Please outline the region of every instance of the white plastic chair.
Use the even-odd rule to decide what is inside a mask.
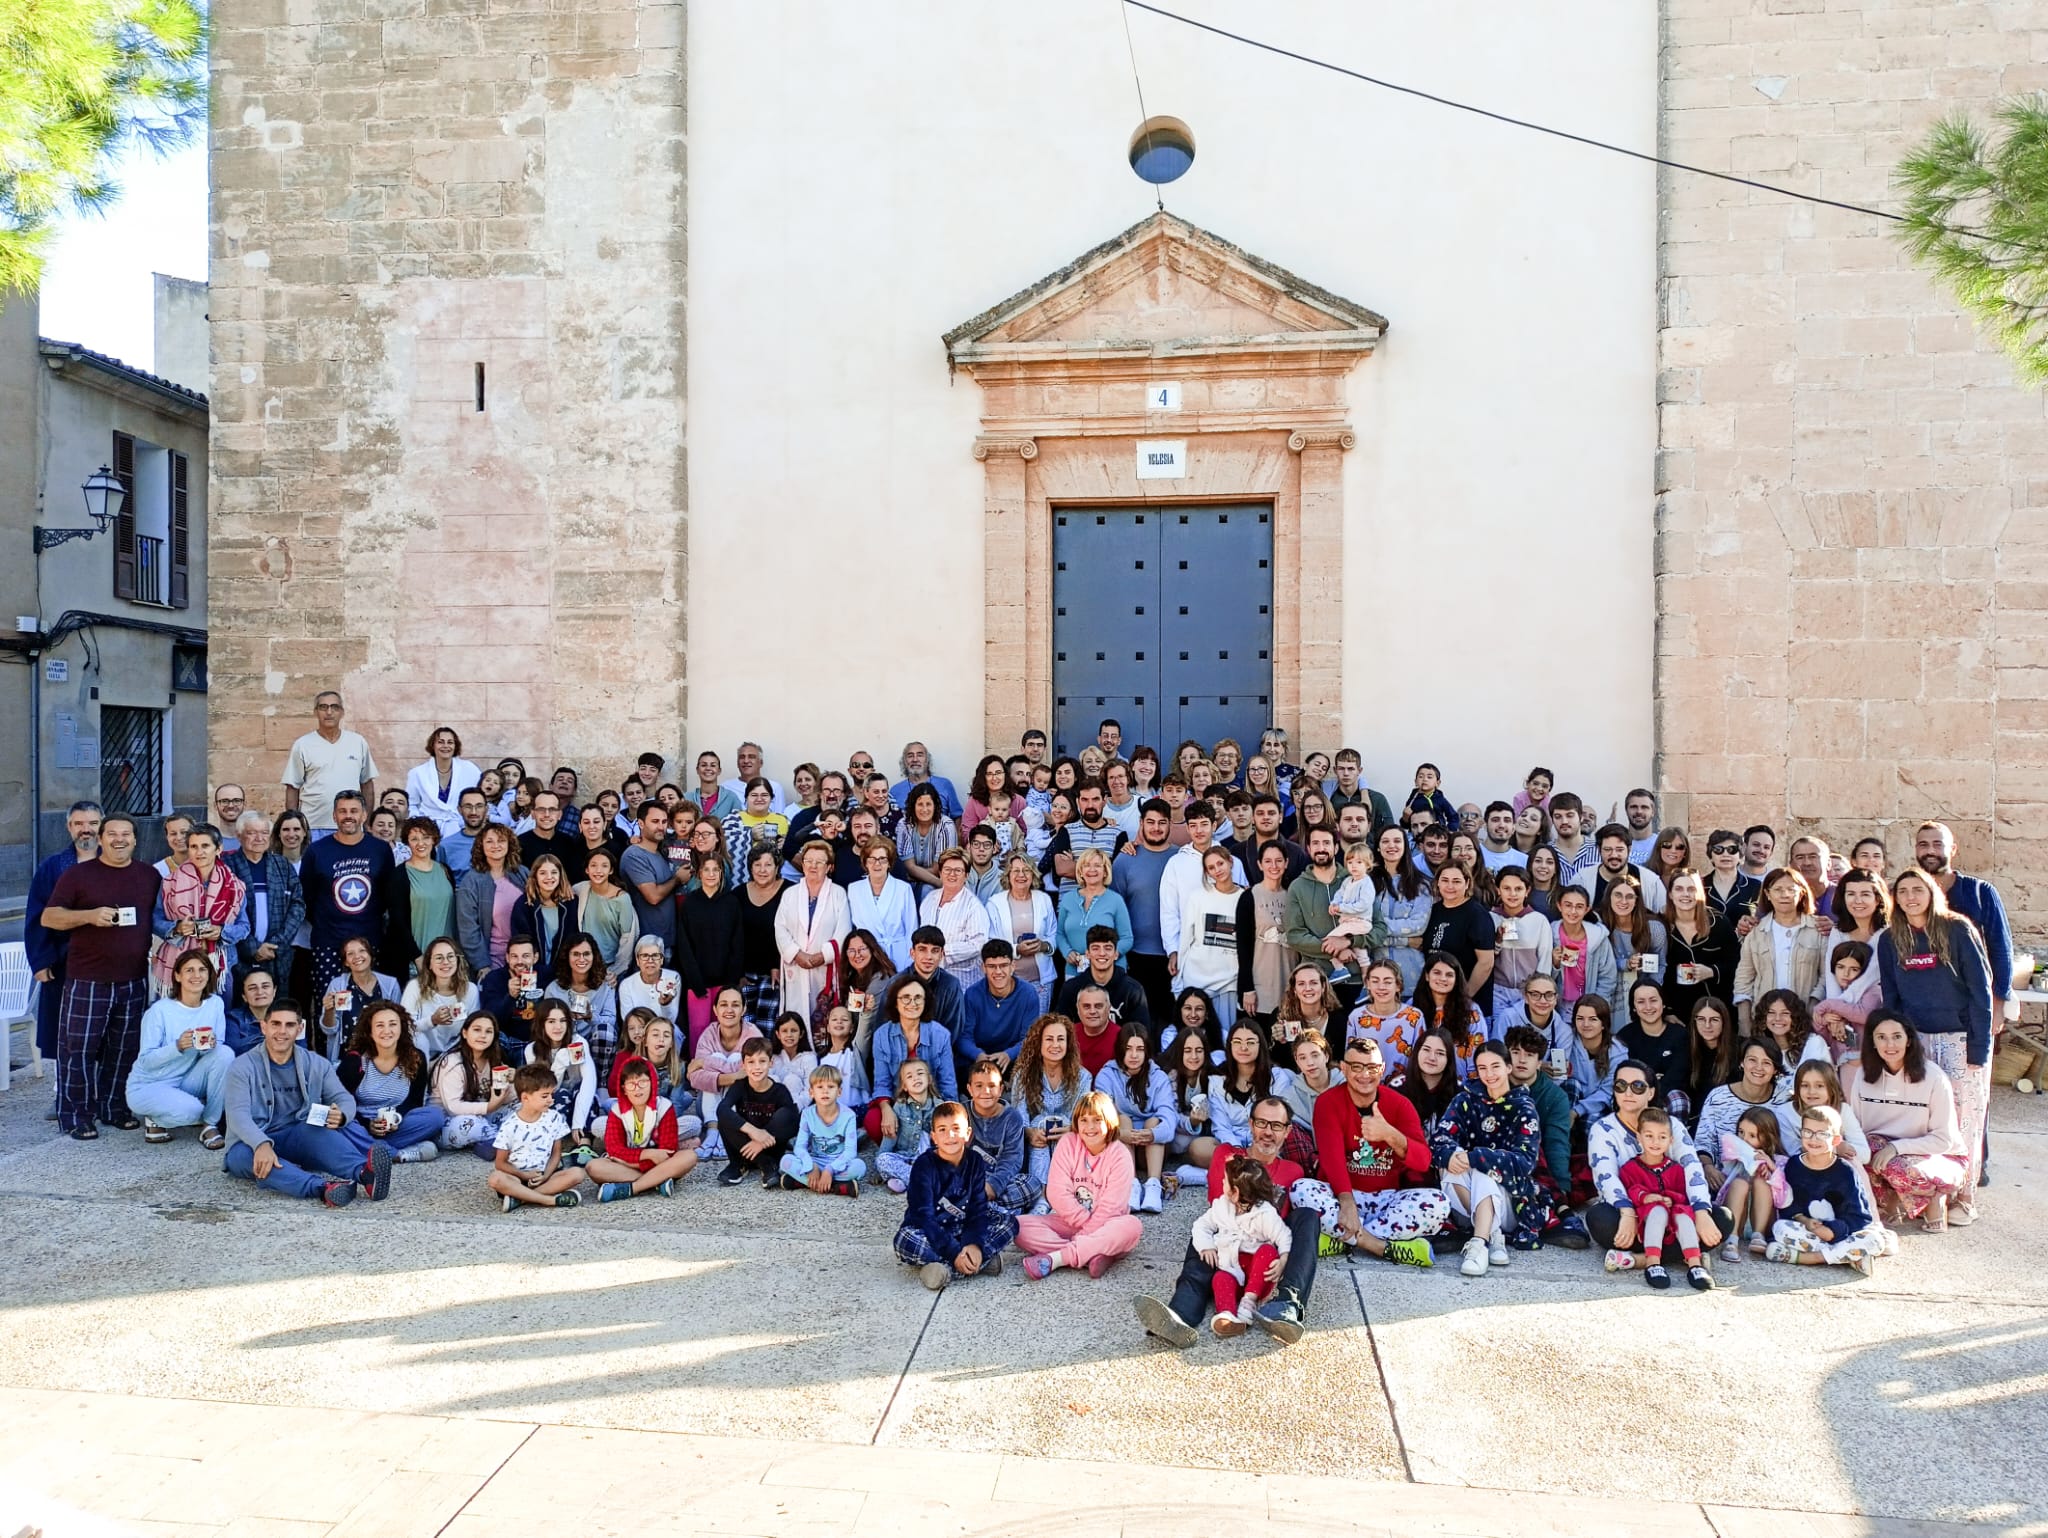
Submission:
[[[26,1022],[29,1028],[30,1061],[34,1077],[43,1078],[43,1061],[35,1042],[36,998],[39,986],[35,980],[23,942],[0,943],[0,1092],[11,1088],[11,1038],[15,1026]]]

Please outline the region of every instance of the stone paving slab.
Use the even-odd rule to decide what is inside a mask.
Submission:
[[[1026,1538],[1051,1533],[1123,1538],[1393,1538],[1960,1538],[1989,1530],[1634,1498],[1626,1501],[1343,1479],[947,1453],[883,1447],[819,1449],[798,1442],[501,1422],[468,1423],[448,1436],[432,1417],[271,1408],[260,1411],[268,1436],[250,1436],[252,1406],[210,1402],[0,1388],[0,1415],[13,1430],[0,1456],[0,1530],[40,1524],[51,1538],[488,1538],[509,1532],[568,1531],[605,1538],[653,1538],[708,1533],[798,1538]],[[477,1460],[466,1473],[392,1469],[395,1449],[463,1446]],[[105,1441],[185,1449],[172,1457],[107,1452]]]

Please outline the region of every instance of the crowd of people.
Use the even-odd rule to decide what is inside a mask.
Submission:
[[[1954,869],[1950,830],[1928,822],[1898,873],[1875,835],[1840,855],[1809,834],[1780,849],[1775,831],[1661,827],[1654,795],[1633,789],[1606,820],[1540,767],[1508,798],[1455,803],[1434,764],[1392,797],[1365,783],[1355,750],[1289,759],[1287,738],[1127,749],[1113,719],[1080,754],[1052,758],[1042,731],[977,764],[962,793],[910,742],[892,779],[868,752],[768,779],[759,746],[698,754],[686,787],[650,752],[623,783],[587,795],[575,769],[471,762],[454,728],[435,728],[403,785],[377,792],[378,765],[330,691],[284,767],[275,816],[219,785],[212,820],[168,819],[164,861],[138,861],[134,821],[82,802],[32,884],[27,931],[62,1133],[85,1142],[111,1127],[163,1143],[188,1126],[234,1176],[333,1206],[388,1194],[393,1166],[462,1151],[491,1164],[478,1186],[507,1210],[670,1195],[706,1160],[716,1181],[851,1199],[881,1187],[905,1200],[894,1252],[932,1287],[999,1272],[1014,1247],[1029,1278],[1069,1268],[1100,1277],[1191,1186],[1199,1212],[1172,1298],[1137,1300],[1147,1331],[1184,1346],[1200,1329],[1298,1339],[1317,1259],[1343,1254],[1427,1267],[1443,1249],[1474,1279],[1537,1247],[1598,1248],[1609,1269],[1710,1290],[1716,1261],[1874,1267],[1910,1224],[1929,1234],[1974,1221],[1988,1150],[1989,1057],[2012,983],[2012,937],[1995,887]]]

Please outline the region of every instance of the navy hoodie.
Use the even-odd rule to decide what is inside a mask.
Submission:
[[[950,1264],[967,1245],[974,1244],[988,1254],[986,1238],[989,1207],[987,1192],[987,1165],[970,1145],[958,1164],[948,1164],[935,1149],[927,1149],[913,1164],[907,1192],[907,1203],[902,1228],[917,1230],[934,1251]]]

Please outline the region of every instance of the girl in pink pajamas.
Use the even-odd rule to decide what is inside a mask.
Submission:
[[[1030,1256],[1023,1264],[1027,1276],[1040,1280],[1062,1266],[1085,1267],[1092,1278],[1099,1278],[1114,1260],[1138,1247],[1142,1233],[1141,1221],[1128,1211],[1134,1167],[1130,1149],[1116,1138],[1119,1116],[1108,1095],[1092,1091],[1081,1097],[1075,1108],[1073,1130],[1059,1139],[1052,1155],[1046,1197],[1053,1211],[1047,1216],[1027,1216],[1019,1219],[1017,1245]]]

